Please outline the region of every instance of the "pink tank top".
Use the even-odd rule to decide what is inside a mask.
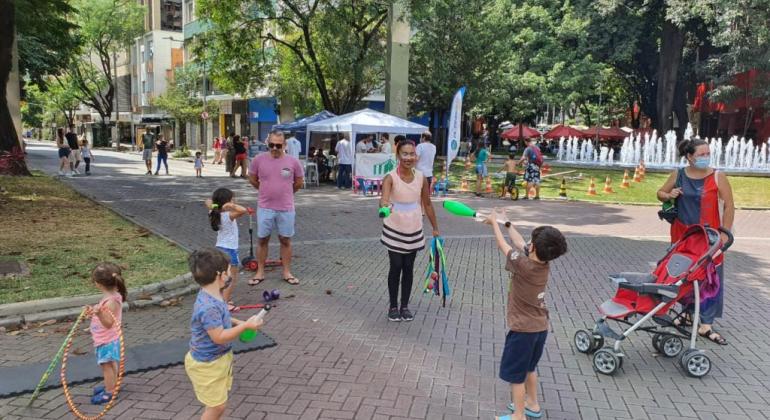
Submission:
[[[119,338],[117,322],[118,323],[122,322],[122,299],[121,295],[117,293],[113,293],[103,298],[98,305],[101,307],[105,305],[110,301],[114,301],[118,303],[119,307],[118,311],[114,315],[117,323],[113,323],[111,328],[105,328],[97,316],[94,315],[91,320],[90,329],[95,347],[107,344],[118,339]]]

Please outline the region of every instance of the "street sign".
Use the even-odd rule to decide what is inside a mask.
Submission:
[[[207,120],[209,117],[209,116],[208,112],[205,111],[201,113],[201,117],[203,120]]]

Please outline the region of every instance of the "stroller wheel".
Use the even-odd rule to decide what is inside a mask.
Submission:
[[[670,358],[675,357],[681,353],[684,347],[682,340],[679,337],[671,335],[663,335],[659,340],[659,345],[658,343],[659,350],[663,355]]]
[[[689,376],[700,378],[708,374],[712,366],[709,358],[700,350],[693,349],[689,349],[683,353],[680,362],[681,367],[686,371]]]
[[[518,187],[513,186],[510,191],[511,200],[515,201],[518,200],[519,196],[519,191]]]
[[[663,352],[660,346],[661,341],[665,334],[657,333],[655,333],[652,337],[652,345],[655,350],[659,353]]]
[[[593,360],[594,369],[600,373],[607,375],[613,375],[622,365],[622,358],[618,357],[612,348],[607,347],[598,350],[594,353]]]
[[[587,354],[594,350],[594,341],[592,335],[589,331],[583,330],[578,330],[574,336],[574,343],[577,350],[582,353]]]

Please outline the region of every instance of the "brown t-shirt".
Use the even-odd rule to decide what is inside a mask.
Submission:
[[[507,312],[507,321],[509,329],[516,332],[539,332],[548,330],[548,312],[545,305],[545,290],[549,275],[549,264],[535,261],[515,250],[511,250],[508,254],[506,260],[506,270],[512,273],[508,297]]]

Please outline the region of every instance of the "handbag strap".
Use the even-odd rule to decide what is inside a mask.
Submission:
[[[677,171],[677,176],[675,182],[674,188],[680,188],[682,185],[682,177],[684,176],[684,172],[685,168],[679,168]],[[671,199],[670,202],[675,205],[677,200],[678,199]]]

